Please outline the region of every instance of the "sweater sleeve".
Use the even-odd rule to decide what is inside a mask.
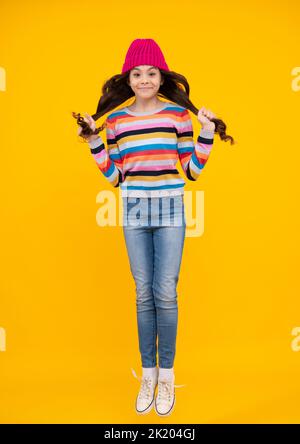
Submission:
[[[209,157],[213,144],[214,136],[214,132],[201,128],[200,132],[195,145],[193,138],[193,128],[191,119],[188,110],[185,108],[176,124],[177,132],[177,148],[180,162],[183,170],[187,178],[192,181],[196,181],[203,169]]]
[[[105,149],[105,145],[100,135],[94,140],[89,143],[91,153],[98,167],[105,177],[111,183],[113,187],[119,187],[120,183],[124,181],[123,171],[123,167],[120,152],[118,147],[113,123],[107,118],[106,134],[107,144],[107,150]]]

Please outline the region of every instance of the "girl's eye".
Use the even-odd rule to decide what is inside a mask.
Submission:
[[[139,76],[138,72],[137,74],[136,72],[134,75],[135,78],[135,76]],[[154,73],[150,73],[151,76],[156,74]]]

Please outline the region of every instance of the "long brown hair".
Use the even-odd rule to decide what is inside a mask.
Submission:
[[[102,87],[102,94],[99,100],[96,113],[92,115],[93,120],[97,121],[102,116],[114,109],[135,95],[128,82],[130,71],[124,73],[115,75],[106,81]],[[157,94],[158,97],[167,99],[174,103],[184,107],[196,115],[199,111],[189,98],[190,90],[189,84],[186,78],[182,75],[173,71],[160,70],[163,81]],[[219,134],[221,140],[226,141],[230,140],[233,145],[235,142],[232,136],[226,134],[226,125],[222,120],[212,117],[211,121],[215,123],[215,132]],[[92,133],[89,127],[78,114],[72,113],[73,117],[77,118],[77,122],[83,127],[82,135],[96,134],[103,130],[106,126],[106,122]]]

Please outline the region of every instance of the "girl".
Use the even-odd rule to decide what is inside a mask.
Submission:
[[[136,286],[137,324],[142,367],[142,377],[139,391],[134,407],[138,414],[148,413],[154,405],[156,413],[161,416],[167,416],[173,411],[175,403],[174,366],[178,318],[177,295],[176,289],[179,276],[186,227],[183,195],[185,182],[176,168],[178,158],[187,179],[193,181],[197,180],[209,157],[213,144],[214,132],[219,133],[221,139],[233,143],[233,138],[225,133],[226,125],[211,111],[203,107],[199,111],[189,99],[189,85],[185,77],[169,69],[159,46],[153,39],[136,39],[130,44],[121,72],[104,83],[96,115],[83,117],[78,114],[72,113],[80,126],[78,134],[88,142],[93,156],[100,170],[112,185],[121,188],[123,205],[123,231],[131,270]],[[109,114],[106,121],[100,128],[96,128],[95,121],[133,96],[136,100],[129,106],[118,109]],[[196,114],[202,127],[195,145],[193,139],[193,129],[188,109]],[[107,150],[99,134],[106,126]],[[159,368],[157,364],[157,338],[158,342]],[[155,398],[155,391],[158,384],[158,392]],[[168,99],[163,101],[158,98]]]

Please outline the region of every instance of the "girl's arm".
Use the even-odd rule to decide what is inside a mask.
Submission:
[[[196,181],[200,175],[210,155],[214,139],[214,131],[202,128],[195,144],[193,138],[193,128],[191,119],[188,110],[185,108],[180,117],[179,121],[176,122],[177,134],[177,141],[178,139],[177,148],[180,162],[183,170],[187,178],[192,181]]]
[[[109,119],[107,119],[106,134],[108,150],[105,149],[105,145],[100,135],[96,139],[89,142],[91,153],[95,160],[97,165],[100,170],[104,175],[109,182],[115,187],[119,187],[120,183],[124,181],[122,161],[119,150],[116,140],[115,135],[113,124]]]

